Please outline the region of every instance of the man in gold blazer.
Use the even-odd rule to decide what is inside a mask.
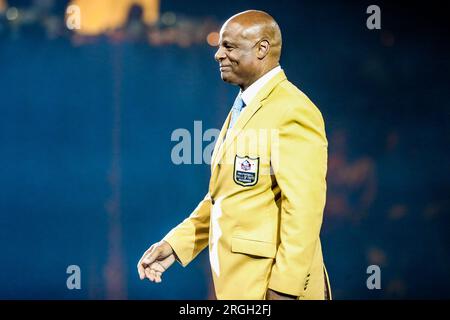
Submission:
[[[211,268],[217,299],[331,299],[328,277],[323,262],[321,243],[319,237],[326,197],[327,142],[322,114],[305,94],[288,81],[279,64],[281,52],[281,32],[275,20],[263,11],[249,10],[231,17],[223,26],[220,32],[219,47],[215,57],[219,64],[222,80],[237,85],[241,89],[225,122],[215,145],[211,163],[211,178],[207,194],[190,216],[167,234],[161,241],[154,244],[144,253],[138,264],[138,271],[141,279],[147,278],[155,282],[161,282],[162,273],[177,260],[185,267],[208,245]]]

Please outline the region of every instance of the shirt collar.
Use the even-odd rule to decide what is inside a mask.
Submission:
[[[278,72],[282,71],[281,66],[277,66],[265,74],[252,84],[245,90],[240,92],[242,100],[244,101],[245,105],[248,105],[251,101],[253,99],[266,83],[270,81]]]

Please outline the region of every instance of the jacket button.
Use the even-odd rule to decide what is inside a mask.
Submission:
[[[215,200],[213,199],[211,199],[212,206],[213,205],[215,204]]]

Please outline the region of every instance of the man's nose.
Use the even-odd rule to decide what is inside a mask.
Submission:
[[[222,47],[219,47],[217,51],[214,56],[215,60],[218,62],[219,62],[225,58],[224,51],[223,52]]]

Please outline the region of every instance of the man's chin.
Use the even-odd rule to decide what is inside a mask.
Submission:
[[[221,79],[225,82],[232,84],[235,84],[235,81],[233,81],[233,78],[229,73],[225,72],[221,72]]]

